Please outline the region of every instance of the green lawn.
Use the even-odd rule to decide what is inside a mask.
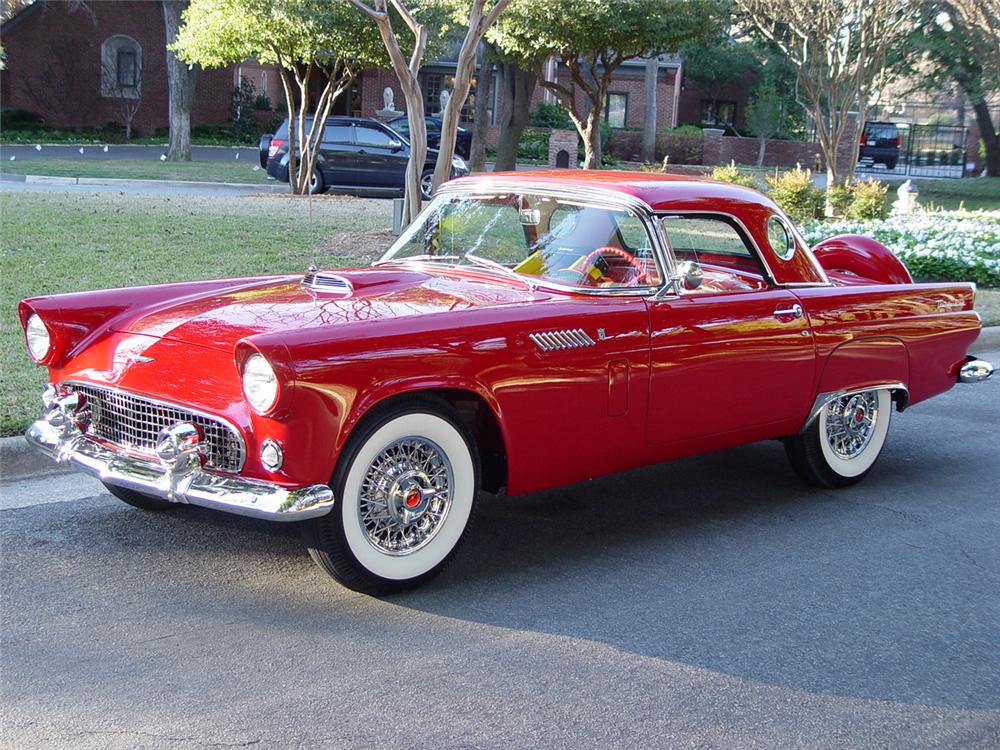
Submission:
[[[0,161],[0,171],[17,174],[82,177],[197,181],[262,184],[267,182],[266,173],[255,160],[209,161],[175,162],[129,159],[113,160],[73,158],[56,159],[28,159]]]
[[[371,232],[391,225],[391,202],[334,196],[312,199],[312,228],[308,200],[281,195],[241,197],[197,197],[4,191],[0,195],[0,276],[4,291],[0,303],[0,436],[20,433],[38,412],[38,395],[45,382],[45,371],[28,360],[15,312],[18,300],[35,295],[203,278],[301,271],[315,258],[322,266],[348,265],[360,255],[378,255],[388,244],[387,232]]]
[[[993,210],[1000,209],[1000,177],[980,177],[960,179],[942,179],[932,180],[912,178],[919,191],[918,201],[925,207],[934,207],[951,210],[963,207],[967,210]],[[887,197],[890,203],[897,198],[896,191],[897,185],[890,185]]]

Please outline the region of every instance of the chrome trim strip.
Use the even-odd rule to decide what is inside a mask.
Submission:
[[[143,460],[112,449],[89,439],[77,429],[57,426],[42,418],[31,425],[25,435],[27,442],[59,463],[70,463],[104,482],[178,503],[189,504],[272,521],[295,521],[324,515],[330,511],[334,500],[332,490],[326,485],[287,487],[265,481],[229,475],[219,475],[188,464],[169,466],[162,462]]]
[[[897,402],[897,411],[904,411],[909,397],[907,386],[900,382],[896,381],[870,385],[864,387],[824,392],[817,395],[809,414],[799,432],[805,432],[826,405],[835,400],[843,397],[869,391],[888,389],[892,391],[902,393],[902,399]]]
[[[104,389],[114,391],[123,395],[146,400],[159,405],[188,412],[202,417],[220,422],[232,431],[239,441],[241,449],[241,460],[237,469],[233,472],[222,472],[227,474],[240,472],[245,465],[247,450],[242,431],[229,419],[182,404],[153,397],[106,384],[71,379],[62,381],[59,385],[65,385],[71,387],[75,385]]]

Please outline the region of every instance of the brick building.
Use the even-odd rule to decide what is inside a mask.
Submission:
[[[0,31],[7,56],[6,69],[0,72],[0,99],[4,108],[20,108],[39,114],[48,126],[75,128],[123,123],[122,105],[139,100],[132,127],[143,135],[168,125],[168,103],[164,22],[159,2],[91,2],[86,4],[38,0],[4,23]],[[192,115],[192,125],[225,122],[230,116],[232,91],[238,80],[238,67],[200,72]],[[257,81],[264,71],[257,66]]]

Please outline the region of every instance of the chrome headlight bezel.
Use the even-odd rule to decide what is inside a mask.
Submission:
[[[29,355],[37,363],[43,363],[51,352],[52,344],[51,334],[41,317],[36,313],[32,313],[26,320],[24,330],[25,340]]]
[[[452,167],[460,171],[468,171],[468,165],[466,161],[460,156],[454,154],[452,161]]]
[[[258,352],[253,352],[244,360],[241,372],[242,389],[244,397],[253,410],[262,415],[266,414],[273,410],[278,401],[280,392],[280,386],[276,372],[266,357]]]

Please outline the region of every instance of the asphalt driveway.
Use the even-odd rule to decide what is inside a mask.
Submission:
[[[780,444],[769,442],[639,470],[563,489],[509,500],[484,499],[480,519],[462,554],[439,580],[421,590],[379,601],[348,592],[323,576],[304,553],[294,530],[187,507],[161,515],[139,512],[102,493],[94,480],[53,477],[4,484],[2,520],[2,746],[115,748],[212,746],[456,748],[537,747],[943,747],[997,748],[1000,736],[1000,377],[981,385],[961,387],[894,417],[886,450],[872,474],[858,487],[829,493],[804,488],[788,469]]]

